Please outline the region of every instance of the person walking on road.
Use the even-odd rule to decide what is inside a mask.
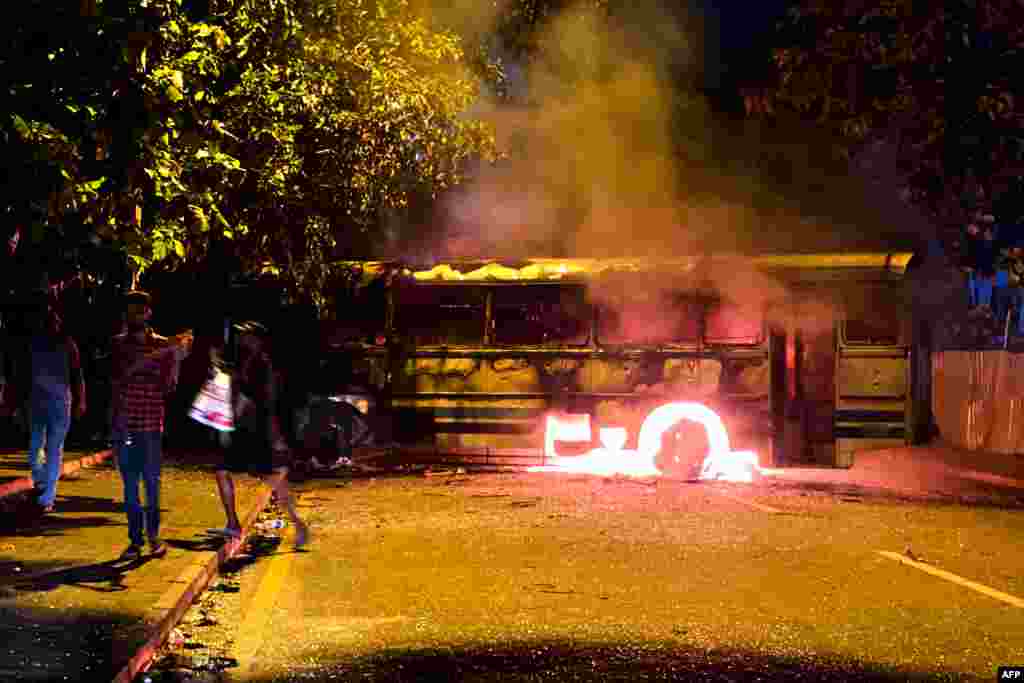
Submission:
[[[236,508],[233,474],[248,473],[259,477],[272,487],[277,503],[285,507],[295,529],[294,547],[301,550],[309,542],[309,528],[298,516],[293,497],[290,495],[287,477],[290,463],[290,451],[282,434],[277,414],[278,384],[271,361],[264,348],[265,328],[257,322],[247,322],[235,326],[239,350],[238,367],[232,379],[232,388],[235,429],[233,433],[221,432],[222,442],[226,447],[223,461],[216,467],[216,481],[228,523],[224,528],[210,530],[212,534],[232,538],[241,538],[242,530]]]
[[[150,330],[151,302],[150,294],[140,291],[131,291],[125,297],[125,332],[114,337],[112,344],[112,364],[111,429],[116,459],[124,486],[124,500],[128,521],[130,545],[121,555],[121,560],[135,560],[141,558],[145,533],[153,557],[163,557],[168,548],[159,535],[161,519],[160,500],[160,482],[166,399],[175,387],[177,365],[188,351],[188,343],[176,344]],[[145,508],[139,497],[140,479],[145,489]]]
[[[76,419],[80,418],[86,413],[86,393],[78,348],[74,340],[64,332],[62,319],[53,307],[43,302],[39,308],[29,346],[30,361],[28,365],[30,376],[25,404],[30,432],[28,460],[35,489],[39,492],[38,502],[44,512],[53,512],[58,482],[61,472],[64,444],[71,424],[72,408]],[[40,459],[41,450],[45,450],[45,464]]]

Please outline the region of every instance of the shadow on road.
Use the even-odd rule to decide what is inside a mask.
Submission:
[[[267,683],[288,680],[383,680],[395,682],[431,681],[678,681],[724,682],[747,681],[821,681],[839,683],[958,681],[966,680],[961,674],[899,670],[862,662],[776,656],[739,651],[709,650],[676,642],[636,644],[599,643],[590,645],[547,641],[526,641],[513,645],[504,644],[482,645],[478,648],[449,648],[385,651],[366,657],[332,660],[328,653],[318,652],[316,659],[323,663],[314,671],[295,671],[288,677],[257,677],[246,680]]]
[[[106,516],[95,515],[71,517],[54,514],[44,515],[34,503],[28,502],[24,505],[19,507],[13,512],[5,513],[0,521],[0,541],[4,537],[45,537],[62,535],[67,532],[89,527],[106,527],[123,525],[123,522],[116,521]]]
[[[101,527],[122,524],[123,522],[110,519],[110,514],[123,512],[123,507],[120,503],[106,499],[87,497],[58,497],[56,504],[59,512],[45,515],[38,504],[28,495],[8,496],[0,510],[0,537],[31,537],[60,535],[67,531],[89,527]],[[66,516],[62,513],[96,513],[82,516]]]
[[[77,681],[110,680],[138,645],[145,632],[139,630],[139,620],[120,613],[78,610],[57,610],[0,606],[0,641],[4,648],[4,656],[0,658],[0,681]]]
[[[124,514],[124,504],[119,500],[89,496],[66,496],[60,495],[57,500],[57,509],[59,514],[70,513],[101,513]]]
[[[5,562],[0,561],[0,573],[7,574],[0,581],[0,596],[7,596],[20,592],[45,592],[66,586],[72,586],[103,593],[125,591],[124,578],[127,573],[139,568],[152,558],[144,557],[142,559],[131,561],[111,560],[104,562],[57,568],[42,568],[18,563],[17,572],[3,572],[2,566]]]
[[[57,512],[53,514],[45,514],[34,499],[34,492],[30,490],[6,496],[0,499],[0,538],[7,536],[51,536],[60,534],[67,530],[91,527],[109,526],[114,523],[109,518],[100,515],[123,514],[123,504],[118,500],[88,496],[70,496],[59,493],[56,503]],[[88,515],[73,517],[64,516],[65,514]]]
[[[169,547],[185,550],[192,552],[216,552],[225,544],[227,539],[213,536],[197,536],[190,539],[180,539],[164,538]]]

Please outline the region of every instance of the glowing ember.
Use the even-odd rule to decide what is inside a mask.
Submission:
[[[602,444],[607,451],[617,451],[624,448],[627,438],[627,429],[619,427],[607,427],[599,429],[599,437]]]
[[[573,414],[561,416],[548,415],[545,433],[545,456],[550,459],[555,459],[559,458],[555,445],[555,441],[572,442],[590,442],[591,436],[590,414]]]
[[[528,471],[542,471],[597,474],[607,476],[619,474],[636,477],[658,476],[662,473],[655,464],[665,432],[684,419],[697,422],[704,426],[710,447],[700,474],[701,479],[750,482],[760,470],[756,454],[751,451],[732,451],[724,424],[715,412],[702,404],[690,402],[675,402],[660,406],[648,414],[641,426],[637,450],[624,449],[628,434],[623,427],[603,427],[598,431],[602,446],[575,457],[562,457],[556,451],[555,442],[588,442],[592,439],[589,415],[547,416],[545,439],[545,454],[548,465],[532,467]]]
[[[754,481],[755,476],[760,470],[756,453],[749,451],[731,451],[726,453],[711,454],[705,458],[699,478],[703,480],[723,480],[739,482],[750,482]]]

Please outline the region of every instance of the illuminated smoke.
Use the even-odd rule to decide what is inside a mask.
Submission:
[[[763,148],[770,161],[789,153],[789,164],[823,186],[834,183],[804,148],[769,147],[742,122],[735,130],[721,120],[695,86],[704,70],[703,25],[699,15],[673,4],[642,0],[617,4],[610,22],[585,8],[595,3],[569,3],[561,14],[541,16],[536,56],[529,63],[504,60],[507,68],[518,74],[511,99],[479,103],[474,112],[492,123],[505,158],[495,165],[482,165],[471,180],[440,198],[430,235],[408,252],[418,260],[487,259],[515,260],[541,256],[666,259],[800,249],[816,243],[836,247],[836,226],[823,219],[801,221],[801,212],[809,201],[782,198],[762,181],[765,174],[776,173],[750,150]],[[737,259],[708,268],[700,276],[726,300],[761,309],[780,297],[782,286]],[[660,275],[628,285],[633,305],[623,312],[623,330],[633,338],[671,335],[663,299],[679,285]],[[476,3],[465,0],[447,0],[445,20],[461,25],[463,34],[479,35],[495,25],[504,3]],[[620,298],[620,284],[595,282],[587,290],[592,303],[612,308]],[[810,319],[832,324],[825,305]]]

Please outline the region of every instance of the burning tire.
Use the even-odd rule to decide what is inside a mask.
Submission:
[[[684,419],[669,429],[662,435],[661,449],[655,460],[655,465],[667,476],[692,481],[698,480],[704,461],[710,450],[710,445],[705,427],[699,423]]]

